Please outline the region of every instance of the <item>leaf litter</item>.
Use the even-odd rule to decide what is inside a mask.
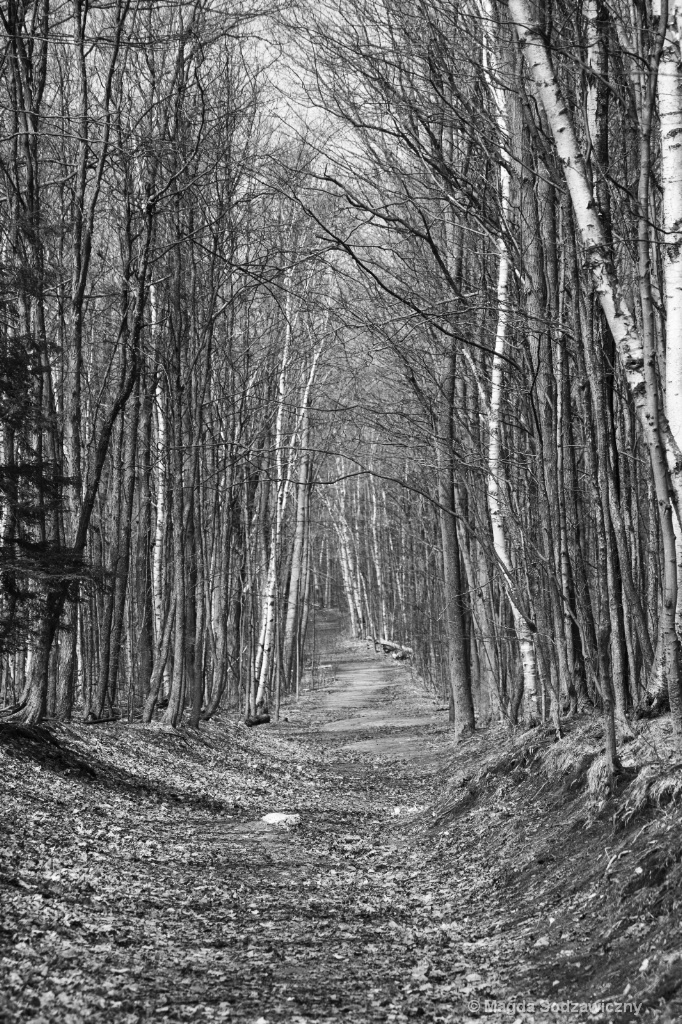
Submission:
[[[123,725],[52,727],[50,740],[5,735],[0,747],[3,843],[0,864],[0,1020],[36,1022],[243,1021],[249,1024],[410,1021],[637,1019],[604,1006],[638,998],[645,1020],[679,1020],[682,963],[679,921],[680,827],[674,808],[614,827],[613,810],[582,798],[563,799],[537,775],[533,760],[505,752],[506,767],[498,769],[500,743],[482,735],[456,751],[445,726],[380,726],[374,713],[371,734],[420,742],[420,756],[375,755],[357,749],[358,727],[318,732],[316,725],[345,721],[336,686],[310,693],[284,710],[288,721],[251,730],[226,720],[209,723],[199,736]],[[388,718],[433,717],[435,702],[411,682],[405,667],[385,660],[384,684],[372,695],[373,712],[385,704]],[[348,641],[342,652],[359,673],[372,654]],[[591,1003],[585,1018],[562,1008],[562,1000]],[[272,814],[290,819],[284,828],[267,823]]]

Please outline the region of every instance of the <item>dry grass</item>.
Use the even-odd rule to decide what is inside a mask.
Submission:
[[[565,735],[558,741],[552,727],[546,724],[516,735],[499,726],[481,733],[459,749],[449,768],[451,782],[439,806],[438,818],[456,816],[474,802],[477,796],[485,791],[492,792],[505,777],[513,784],[529,780],[566,792],[582,792],[592,805],[600,805],[610,794],[610,780],[605,757],[605,735],[602,718],[590,714],[564,722]],[[647,809],[664,805],[682,803],[682,766],[675,751],[669,715],[656,720],[630,723],[627,728],[619,729],[618,756],[624,772],[619,776],[616,815],[624,824]]]
[[[587,771],[586,776],[587,790],[590,796],[594,799],[600,799],[608,795],[610,783],[610,777],[605,754],[599,754],[592,761]]]
[[[619,817],[625,824],[648,808],[682,802],[682,765],[667,766],[659,763],[643,765],[629,788],[624,806],[619,810]]]

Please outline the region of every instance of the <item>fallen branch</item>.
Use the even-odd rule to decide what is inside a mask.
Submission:
[[[89,712],[87,716],[83,719],[83,724],[88,725],[102,724],[114,722],[118,722],[122,720],[122,713],[120,709],[116,707],[113,707],[109,715],[97,717],[93,712]]]
[[[269,714],[262,714],[251,717],[253,716],[248,716],[245,720],[245,724],[247,727],[251,727],[263,724],[267,724],[271,721]]]
[[[414,652],[412,647],[406,646],[384,638],[376,638],[372,636],[367,636],[366,639],[373,642],[377,646],[381,646],[386,649],[393,651],[398,651],[411,656]]]

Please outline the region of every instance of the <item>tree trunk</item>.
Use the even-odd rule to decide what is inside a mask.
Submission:
[[[674,730],[679,742],[682,737],[682,693],[680,689],[679,643],[675,630],[677,587],[677,569],[670,494],[670,482],[675,489],[678,505],[682,497],[682,465],[674,439],[660,422],[655,374],[654,353],[647,333],[642,337],[625,302],[611,262],[609,248],[590,185],[570,114],[554,72],[545,37],[534,19],[527,0],[509,0],[509,10],[547,118],[571,197],[576,222],[584,245],[596,292],[614,341],[648,446],[656,490],[664,549],[664,590],[661,620],[661,657],[658,668],[668,682]],[[640,232],[640,277],[645,272],[642,240]],[[645,145],[646,124],[641,131],[641,144]],[[648,203],[642,208],[642,217],[648,217]],[[640,203],[641,207],[643,179],[640,172]]]
[[[462,580],[455,508],[452,421],[456,366],[455,354],[452,350],[445,358],[442,372],[436,443],[438,462],[439,517],[442,545],[443,580],[448,651],[449,682],[451,695],[450,712],[457,739],[464,739],[475,731],[470,667],[466,645],[462,595]]]

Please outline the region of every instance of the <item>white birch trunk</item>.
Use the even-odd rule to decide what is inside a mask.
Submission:
[[[301,441],[302,451],[299,471],[296,522],[289,591],[284,633],[284,672],[287,682],[291,678],[295,637],[296,622],[300,616],[301,594],[301,584],[303,577],[303,561],[307,519],[306,515],[309,456],[308,450],[309,438],[309,426],[307,412],[303,421]]]
[[[488,499],[495,553],[502,567],[505,587],[512,611],[515,630],[521,654],[524,690],[524,701],[528,717],[532,720],[538,719],[538,691],[537,664],[533,633],[514,596],[513,568],[504,527],[505,516],[500,484],[503,472],[501,457],[501,405],[503,390],[503,372],[508,324],[508,301],[509,257],[503,232],[508,218],[510,198],[510,176],[507,168],[508,154],[503,150],[503,160],[500,164],[500,194],[502,227],[498,241],[499,263],[498,267],[497,298],[498,316],[492,370],[492,386],[489,406]],[[503,146],[508,135],[504,95],[492,76],[488,78],[496,109],[495,115]],[[488,51],[490,63],[495,63],[491,42]],[[486,4],[486,13],[492,25],[492,13]]]
[[[371,486],[372,507],[371,524],[375,570],[381,608],[381,635],[388,638],[391,634],[388,619],[385,588],[381,560],[381,551],[379,543],[378,522],[378,512],[375,486],[372,479]]]
[[[342,577],[348,605],[351,624],[351,631],[353,636],[358,636],[358,622],[355,607],[355,603],[351,579],[351,574],[349,570],[346,545],[342,530],[337,525],[337,532],[339,539],[339,548]]]
[[[341,498],[342,506],[334,510],[329,502],[327,502],[329,510],[339,541],[339,550],[343,581],[351,620],[351,628],[353,635],[360,636],[362,621],[362,607],[352,550],[353,543],[345,514],[345,480],[342,485]],[[340,460],[337,464],[337,471],[339,476],[343,476],[343,467]]]
[[[354,555],[354,547],[353,538],[347,522],[344,515],[342,523],[343,541],[348,572],[350,589],[352,596],[355,611],[356,621],[356,636],[361,634],[363,621],[362,598],[359,580],[359,572]]]
[[[277,560],[288,482],[283,475],[283,423],[285,399],[286,379],[291,331],[290,299],[288,297],[286,319],[285,340],[278,385],[278,401],[275,432],[276,502],[275,519],[271,529],[271,540],[268,570],[262,613],[262,622],[260,644],[260,670],[256,701],[257,706],[264,702],[269,679],[275,634],[277,586]]]
[[[626,380],[634,402],[639,420],[650,450],[655,451],[662,443],[675,492],[678,510],[682,504],[682,457],[671,431],[662,427],[659,438],[647,414],[643,343],[634,319],[627,306],[609,259],[608,247],[586,171],[584,158],[578,143],[573,123],[554,72],[549,52],[541,30],[535,20],[528,0],[508,0],[509,11],[548,122],[571,198],[574,214],[600,303],[615,342]]]
[[[682,3],[673,3],[669,9],[668,26],[658,74],[658,92],[661,144],[661,182],[663,193],[663,220],[664,254],[663,261],[666,301],[666,356],[665,409],[671,432],[678,446],[682,448],[682,71],[675,41],[679,43],[678,22],[682,15]],[[676,541],[678,589],[676,618],[678,634],[682,636],[682,530],[678,519],[673,519]]]
[[[166,489],[165,466],[166,430],[165,418],[161,406],[162,396],[157,388],[156,403],[156,484],[155,525],[152,570],[154,617],[154,638],[157,649],[160,642],[164,626],[163,603],[163,592],[164,540],[166,517]]]
[[[502,380],[508,319],[507,312],[509,260],[504,241],[501,237],[498,244],[499,260],[497,293],[498,299],[498,319],[492,368],[492,388],[489,406],[488,499],[495,553],[503,569],[505,588],[510,603],[522,660],[525,705],[530,719],[538,719],[537,666],[532,632],[514,597],[513,569],[504,527],[504,514],[500,484],[502,471],[501,456],[501,430],[500,415],[503,386]],[[509,193],[509,177],[505,168],[501,168],[503,196]]]

